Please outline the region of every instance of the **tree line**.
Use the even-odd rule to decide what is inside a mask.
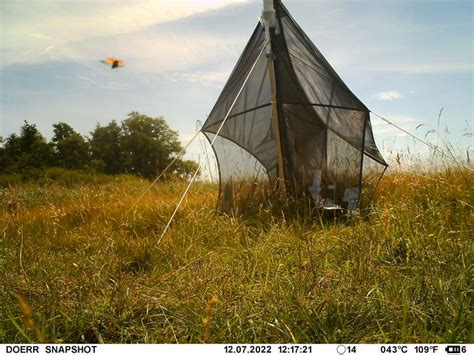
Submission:
[[[169,173],[184,178],[189,177],[198,166],[194,161],[182,159],[184,152],[176,132],[171,129],[163,117],[155,118],[133,111],[120,124],[114,121],[105,126],[97,125],[88,138],[76,132],[69,124],[62,122],[53,124],[53,135],[49,143],[39,131],[36,126],[25,121],[19,134],[12,134],[4,139],[0,137],[0,174],[20,174],[32,169],[43,169],[53,167],[58,167],[66,169],[109,174],[132,174],[151,179],[164,170],[173,159],[177,157],[177,161]]]

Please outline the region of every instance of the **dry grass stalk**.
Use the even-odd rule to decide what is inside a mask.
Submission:
[[[216,295],[214,295],[209,301],[206,308],[206,314],[203,320],[204,328],[205,328],[204,335],[204,342],[208,342],[210,335],[210,326],[212,318],[212,311],[214,306],[218,303],[218,299]]]
[[[40,330],[36,326],[33,319],[33,311],[29,304],[28,304],[23,296],[18,293],[16,296],[19,308],[23,316],[23,323],[26,329],[26,330],[34,332],[37,342],[44,344],[45,340]]]

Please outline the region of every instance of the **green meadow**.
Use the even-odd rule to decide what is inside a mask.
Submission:
[[[147,192],[151,182],[128,176],[109,177],[101,176],[42,180],[38,182],[18,182],[0,191],[0,341],[4,343],[44,342],[67,343],[353,343],[365,342],[388,343],[474,342],[472,307],[473,301],[474,171],[468,168],[443,168],[434,172],[416,171],[387,173],[375,190],[367,190],[361,214],[350,219],[312,213],[275,213],[263,207],[248,217],[217,214],[215,210],[217,186],[201,182],[194,185],[166,234],[159,238],[187,183],[178,181],[158,182]]]

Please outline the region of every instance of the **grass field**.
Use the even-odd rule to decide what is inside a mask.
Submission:
[[[144,196],[134,212],[125,214],[150,183],[128,176],[81,184],[21,184],[1,191],[0,231],[0,342],[23,342],[190,343],[213,342],[239,343],[414,342],[474,342],[473,301],[474,172],[462,169],[447,169],[434,173],[391,173],[384,177],[362,216],[349,221],[303,216],[287,218],[263,211],[250,219],[215,215],[216,187],[197,183],[161,243],[157,241],[184,187],[181,183],[160,183]]]

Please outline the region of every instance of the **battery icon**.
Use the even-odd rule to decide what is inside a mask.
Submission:
[[[456,346],[450,345],[452,346],[447,346],[445,349],[446,353],[451,354],[457,354],[461,353],[461,346]]]

